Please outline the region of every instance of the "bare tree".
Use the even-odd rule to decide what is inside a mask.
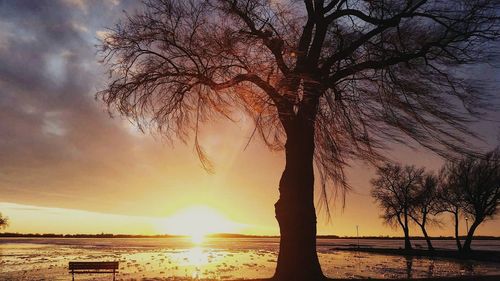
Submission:
[[[231,118],[233,110],[243,110],[254,118],[256,131],[272,149],[285,149],[286,165],[279,185],[280,197],[274,207],[280,228],[280,249],[275,278],[286,280],[314,280],[323,278],[316,252],[316,215],[313,201],[314,185],[314,163],[319,171],[322,194],[327,197],[326,186],[336,186],[345,190],[349,187],[342,169],[348,160],[359,159],[375,162],[385,159],[382,152],[389,140],[403,143],[412,140],[444,156],[459,152],[471,152],[462,135],[472,135],[465,124],[481,105],[478,84],[471,83],[460,74],[460,66],[486,61],[490,52],[488,43],[497,39],[499,32],[497,9],[500,4],[495,0],[376,0],[372,1],[338,0],[271,1],[267,0],[148,0],[135,14],[129,15],[103,38],[100,50],[112,73],[112,82],[98,95],[109,107],[134,120],[142,127],[156,128],[170,138],[176,136],[186,140],[193,132],[195,147],[206,169],[213,168],[200,144],[197,132],[200,123],[219,115]]]
[[[404,233],[405,243],[405,250],[412,250],[409,233],[410,216],[418,190],[418,186],[421,181],[424,173],[424,169],[418,169],[413,166],[407,166],[403,167],[398,164],[393,164],[387,163],[377,169],[377,177],[371,180],[372,188],[371,195],[383,210],[382,219],[391,226],[399,225],[402,229]]]
[[[447,170],[448,169],[442,168],[439,175],[439,180],[440,184],[438,189],[437,196],[436,214],[446,212],[452,214],[454,221],[454,231],[456,243],[458,251],[462,251],[462,245],[460,240],[459,231],[459,220],[461,212],[461,208],[463,200],[463,195],[456,185],[450,185],[448,178],[450,175]]]
[[[449,162],[445,168],[448,174],[448,184],[457,188],[461,194],[461,207],[465,215],[473,220],[462,249],[465,253],[471,251],[471,244],[475,230],[482,222],[488,219],[492,219],[497,213],[500,200],[500,152],[498,149],[488,153],[483,158],[467,157],[458,162]]]
[[[430,251],[434,250],[430,239],[427,232],[426,227],[429,224],[437,223],[437,221],[433,218],[431,216],[436,213],[438,200],[437,199],[437,195],[438,177],[431,173],[426,173],[421,177],[421,181],[416,185],[417,189],[416,188],[415,196],[411,205],[409,215],[414,222],[420,227],[426,241],[428,249]]]

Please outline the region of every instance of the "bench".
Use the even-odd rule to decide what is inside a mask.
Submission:
[[[72,280],[74,281],[74,274],[95,274],[106,273],[113,274],[113,281],[115,281],[115,274],[118,273],[119,262],[69,262],[69,269],[72,276]]]

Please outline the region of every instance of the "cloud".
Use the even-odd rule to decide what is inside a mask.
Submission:
[[[0,43],[0,136],[0,190],[11,190],[6,194],[13,194],[12,188],[19,190],[49,190],[62,193],[73,193],[85,186],[90,175],[95,179],[94,183],[110,175],[120,175],[119,166],[124,162],[130,161],[138,144],[136,135],[131,135],[124,122],[110,119],[102,106],[94,100],[93,95],[102,85],[101,75],[104,71],[97,62],[94,46],[97,40],[86,33],[94,27],[84,22],[91,22],[96,26],[108,24],[93,17],[87,11],[100,10],[96,17],[105,12],[117,14],[112,5],[90,1],[67,1],[0,1]]]
[[[173,148],[162,142],[160,137],[140,134],[129,122],[118,117],[110,118],[104,106],[94,99],[94,94],[106,81],[106,71],[99,65],[94,46],[97,42],[96,34],[113,24],[117,18],[123,16],[122,9],[132,10],[137,1],[123,1],[118,5],[97,1],[85,1],[86,9],[81,8],[77,2],[51,1],[0,1],[1,48],[0,56],[0,195],[4,201],[43,206],[49,206],[116,213],[155,215],[163,215],[190,202],[203,203],[208,200],[215,204],[227,193],[222,186],[226,176],[222,171],[230,169],[234,159],[242,152],[240,141],[224,144],[224,153],[212,152],[220,173],[213,176],[206,174],[200,166],[191,146],[180,145]],[[220,126],[230,131],[218,133],[220,139],[251,133],[235,127]],[[259,188],[268,188],[267,178],[259,178],[240,183],[232,182],[233,186],[253,185],[256,180]],[[239,205],[238,200],[234,200],[221,207],[228,209],[230,205]],[[263,165],[258,158],[257,167],[272,166],[273,162]],[[279,175],[271,174],[273,187]],[[207,132],[207,141],[212,127],[206,127],[203,131]],[[272,209],[272,201],[267,205]],[[269,219],[274,222],[272,214]]]
[[[273,205],[278,196],[277,187],[284,163],[282,154],[265,153],[264,145],[253,143],[244,154],[242,149],[252,131],[252,127],[217,124],[204,127],[206,147],[214,159],[217,173],[210,177],[201,168],[191,147],[182,145],[171,148],[156,138],[140,134],[125,120],[118,117],[111,120],[102,104],[94,100],[94,93],[106,83],[106,71],[97,62],[95,43],[123,14],[122,10],[133,11],[139,2],[134,0],[85,1],[75,0],[0,0],[0,195],[2,201],[70,209],[151,216],[163,216],[189,204],[202,204],[216,207],[219,211],[236,216],[235,221],[269,227],[265,234],[276,233]],[[370,175],[365,169],[358,169],[355,179],[363,191]],[[427,154],[419,154],[411,159],[423,163],[433,161]],[[374,207],[365,209],[376,223],[377,213]],[[370,206],[370,199],[366,197],[360,205]],[[28,227],[34,215],[25,219]]]

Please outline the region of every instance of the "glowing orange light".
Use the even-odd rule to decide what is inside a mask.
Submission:
[[[191,241],[195,244],[201,244],[204,240],[206,235],[217,233],[230,233],[235,232],[241,228],[242,226],[229,220],[212,208],[205,206],[194,206],[182,210],[175,214],[163,220],[159,224],[159,230],[166,233],[183,235],[187,235],[191,237]]]

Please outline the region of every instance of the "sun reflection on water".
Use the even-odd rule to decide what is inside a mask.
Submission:
[[[183,252],[181,260],[178,263],[179,266],[183,266],[186,270],[186,274],[191,275],[191,278],[196,280],[203,278],[202,273],[202,268],[206,268],[209,264],[209,260],[208,258],[209,252],[204,249],[200,246],[195,246]]]
[[[204,265],[208,263],[208,253],[204,251],[205,250],[201,247],[197,246],[188,250],[187,253],[188,261],[190,265],[199,266]]]

